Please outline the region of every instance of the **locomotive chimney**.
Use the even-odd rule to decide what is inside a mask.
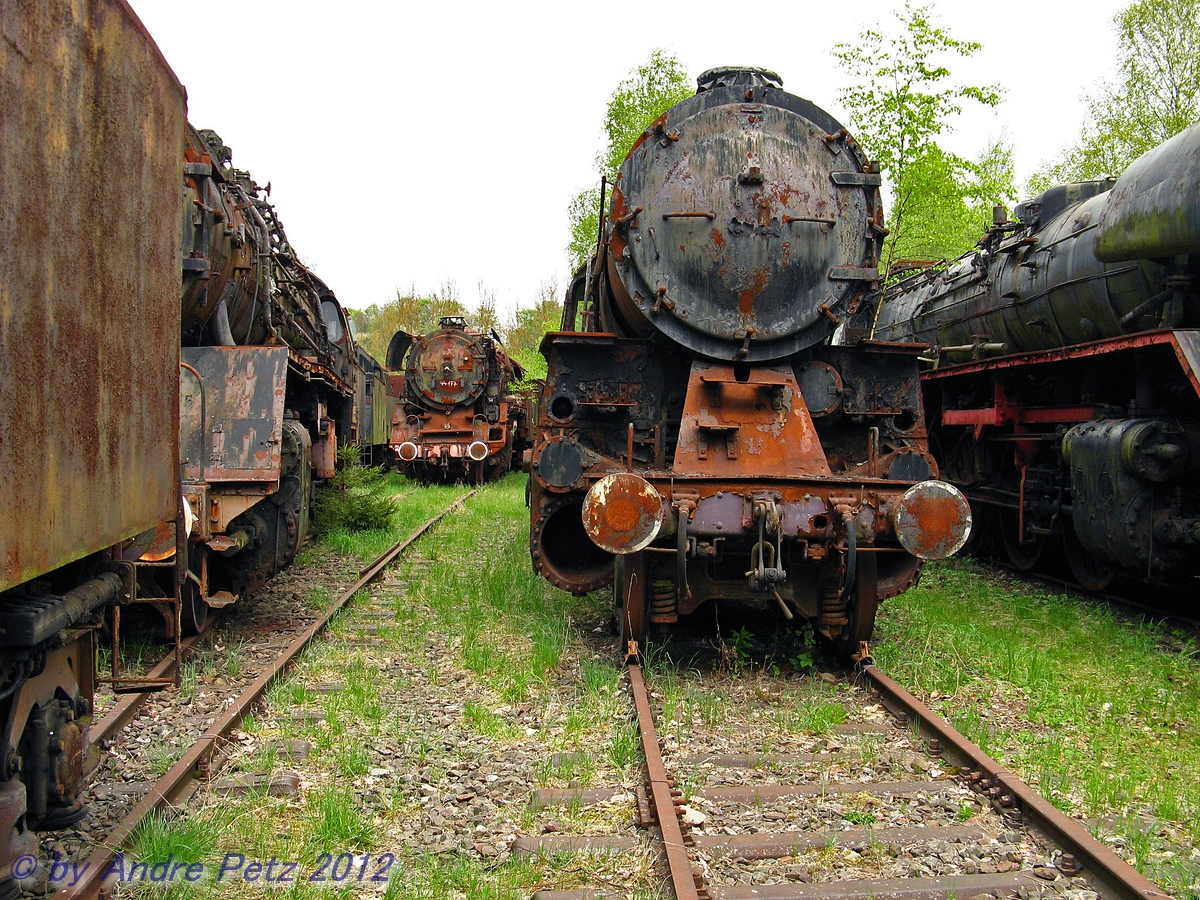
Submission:
[[[697,93],[704,93],[715,88],[738,86],[753,90],[768,87],[782,89],[782,79],[777,73],[764,68],[743,66],[714,67],[702,73],[697,80]]]

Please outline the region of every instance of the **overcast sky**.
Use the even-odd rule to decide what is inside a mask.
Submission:
[[[675,54],[693,77],[713,65],[748,64],[775,69],[789,89],[846,120],[836,92],[846,81],[828,51],[873,24],[895,31],[893,12],[903,0],[771,3],[643,2],[622,4],[405,2],[374,3],[357,0],[249,0],[198,6],[174,0],[130,0],[189,93],[189,118],[197,127],[215,129],[234,150],[234,164],[272,187],[271,197],[294,247],[349,308],[387,301],[399,289],[428,292],[453,279],[465,304],[475,306],[480,282],[496,293],[501,311],[532,301],[544,280],[566,285],[567,201],[592,182],[605,105],[617,83],[659,46]],[[1126,3],[1102,0],[1084,6],[1055,0],[1015,5],[936,3],[937,21],[955,37],[985,44],[975,58],[948,63],[969,84],[998,83],[1007,91],[1002,107],[962,116],[948,145],[955,151],[975,158],[991,138],[1005,132],[1015,147],[1020,182],[1074,137],[1085,113],[1080,95],[1112,72],[1115,46],[1111,17]]]

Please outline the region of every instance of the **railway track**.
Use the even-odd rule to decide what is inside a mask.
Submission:
[[[661,895],[692,900],[999,900],[1059,897],[1079,900],[1166,900],[1168,895],[972,743],[868,661],[857,668],[851,692],[858,714],[828,730],[807,752],[771,753],[756,747],[699,753],[663,740],[656,727],[651,693],[640,665],[629,665],[628,682],[645,762],[645,783],[637,790],[635,817],[643,833],[551,834],[519,837],[513,851],[531,855],[657,852],[665,874]],[[603,788],[544,789],[535,793],[534,805],[586,805],[611,801],[618,792]],[[620,900],[628,895],[614,884],[539,891],[533,900]],[[676,768],[694,774],[677,778]]]
[[[93,848],[84,865],[79,867],[83,875],[76,883],[55,893],[56,900],[95,900],[106,890],[102,876],[141,823],[157,811],[182,805],[199,788],[214,777],[230,754],[230,737],[243,718],[254,709],[272,685],[359,591],[377,579],[410,545],[476,493],[470,490],[395,544],[359,573],[357,580],[334,599],[322,614],[306,623],[271,661],[255,666],[256,677],[224,695],[203,730],[165,773],[155,781],[101,840],[93,839]],[[104,737],[115,740],[123,727],[133,720],[154,695],[131,694],[120,698],[95,725]],[[147,677],[168,677],[174,672],[175,658],[173,653],[156,666]]]

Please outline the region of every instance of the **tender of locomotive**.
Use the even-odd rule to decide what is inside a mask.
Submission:
[[[879,313],[877,334],[886,339],[924,341],[932,346],[929,361],[937,365],[922,377],[931,444],[946,476],[969,495],[984,533],[996,534],[1017,569],[1033,569],[1049,544],[1061,544],[1074,579],[1090,590],[1104,590],[1118,573],[1156,583],[1191,582],[1200,572],[1200,287],[1200,126],[1194,126],[1140,157],[1117,179],[1058,186],[1015,208],[1015,222],[998,221],[973,252],[948,265],[913,276],[890,291]]]
[[[0,872],[0,899],[18,893],[11,863],[38,848],[37,832],[65,827],[83,816],[84,773],[98,760],[89,736],[95,684],[94,637],[107,614],[113,642],[118,644],[122,610],[141,603],[161,613],[169,635],[202,627],[209,607],[223,605],[253,590],[290,561],[306,532],[314,477],[332,475],[337,441],[355,435],[354,387],[359,359],[343,311],[328,288],[297,260],[270,206],[247,174],[233,169],[218,137],[188,127],[184,90],[125,0],[32,3],[5,20],[0,49],[0,356]],[[162,688],[165,683],[124,676],[115,652],[109,681],[117,691]]]
[[[835,346],[834,331],[875,284],[883,218],[877,175],[847,131],[814,104],[783,91],[778,76],[763,69],[715,69],[700,76],[698,92],[657,119],[631,149],[621,168],[598,252],[568,291],[562,332],[548,334],[541,348],[549,364],[531,463],[531,553],[536,570],[559,588],[579,594],[613,583],[624,648],[644,639],[649,623],[665,628],[709,601],[766,602],[789,618],[810,619],[843,653],[854,654],[871,634],[877,603],[914,584],[923,560],[953,554],[970,529],[967,504],[953,487],[936,480],[936,464],[927,451],[915,344],[860,341]]]
[[[97,610],[129,596],[134,587],[133,562],[153,545],[173,558],[180,510],[175,434],[178,422],[178,308],[181,204],[180,169],[185,122],[185,92],[125,3],[114,0],[89,0],[76,4],[32,3],[3,16],[4,41],[0,41],[0,372],[0,770],[0,898],[17,895],[13,861],[40,848],[35,830],[62,828],[78,819],[95,677],[92,623]],[[168,561],[158,580],[174,596],[174,569]],[[103,130],[92,113],[103,109]]]
[[[506,354],[495,335],[485,335],[469,328],[462,316],[442,317],[438,330],[416,337],[400,330],[393,338],[388,349],[388,367],[404,373],[403,401],[394,408],[390,444],[405,473],[423,482],[483,482],[498,479],[510,471],[515,454],[518,460],[527,440],[527,416],[525,399],[512,393],[512,385],[523,377],[523,369]]]

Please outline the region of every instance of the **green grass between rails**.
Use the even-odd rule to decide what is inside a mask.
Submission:
[[[1095,831],[1146,874],[1179,896],[1200,897],[1200,645],[1195,636],[1092,602],[997,575],[968,559],[928,566],[919,587],[882,605],[873,654],[881,668],[919,695],[933,698],[932,705],[985,751],[1008,766],[1061,809],[1087,818]]]
[[[335,619],[324,640],[307,654],[295,672],[268,691],[269,712],[245,729],[249,750],[235,764],[235,771],[259,772],[297,767],[268,747],[271,742],[302,738],[312,745],[301,798],[254,796],[221,798],[181,818],[148,822],[134,842],[131,857],[157,860],[172,852],[219,868],[224,854],[234,850],[254,859],[297,859],[311,868],[323,852],[396,853],[385,897],[525,898],[541,885],[593,885],[597,874],[595,859],[568,854],[548,859],[495,861],[399,841],[391,836],[420,822],[424,809],[395,779],[365,800],[362,789],[381,762],[421,776],[432,786],[445,786],[450,774],[433,761],[445,755],[418,705],[387,701],[387,690],[424,692],[432,688],[461,691],[456,718],[475,744],[500,754],[528,737],[517,710],[533,711],[541,739],[564,753],[556,765],[534,766],[534,782],[554,786],[591,782],[599,767],[616,767],[627,780],[635,774],[639,754],[626,700],[618,691],[623,669],[612,660],[596,657],[581,641],[573,622],[602,619],[604,598],[572,598],[548,586],[530,568],[523,475],[482,488],[463,510],[447,518],[396,563],[392,583],[364,589],[355,602],[391,610],[392,616],[358,618],[352,609]],[[391,529],[362,532],[330,529],[301,561],[318,563],[329,553],[370,561],[467,491],[460,487],[413,487],[411,482],[388,476],[379,487],[398,496]],[[199,897],[260,896],[260,886],[205,882],[173,892]],[[555,816],[566,825],[614,827],[594,810],[565,810]],[[645,884],[631,896],[660,898],[649,858],[637,875]],[[288,896],[337,896],[337,891],[304,884],[286,891]],[[535,828],[534,814],[521,803],[512,832]],[[305,685],[337,681],[346,689],[322,695],[305,689]],[[384,740],[400,747],[395,757],[375,758],[372,747]],[[290,721],[296,709],[320,710],[323,721]],[[364,624],[375,625],[377,645],[358,641]]]
[[[400,748],[387,762],[440,787],[450,781],[422,708],[388,701],[388,691],[454,696],[456,723],[475,745],[501,756],[528,735],[520,710],[533,712],[537,741],[560,754],[533,765],[534,785],[559,787],[636,780],[639,750],[620,682],[623,669],[611,658],[593,653],[579,630],[606,617],[607,595],[574,599],[547,586],[530,568],[523,477],[515,475],[485,488],[460,512],[443,521],[398,563],[391,585],[370,587],[359,600],[392,611],[376,623],[381,647],[357,640],[365,620],[348,613],[269,698],[270,713],[246,728],[254,748],[238,763],[243,772],[295,766],[266,749],[268,741],[304,738],[313,745],[300,798],[245,797],[222,800],[174,821],[148,825],[133,847],[140,858],[161,858],[174,847],[217,863],[230,849],[260,858],[297,858],[313,864],[320,852],[397,853],[387,897],[525,898],[540,886],[575,887],[603,882],[605,862],[574,856],[498,863],[463,853],[405,845],[393,836],[421,819],[422,806],[397,787],[381,788],[369,804],[350,789],[370,779],[373,745],[386,740]],[[1063,595],[1013,583],[966,560],[929,566],[920,587],[882,605],[874,650],[877,662],[1062,808],[1095,822],[1096,832],[1177,897],[1197,898],[1200,826],[1200,657],[1196,640]],[[767,666],[712,679],[655,659],[647,669],[665,738],[721,731],[731,711],[730,685],[741,685],[764,711],[750,735],[758,752],[789,749],[789,735],[824,731],[844,720],[843,685],[780,678]],[[393,529],[364,535],[329,533],[306,553],[313,562],[334,551],[368,561],[465,492],[462,488],[430,487],[399,497]],[[620,827],[610,811],[566,808],[553,814],[565,829]],[[259,896],[260,889],[204,884],[187,890],[199,897]],[[645,875],[621,873],[637,885],[630,896],[658,897],[648,864]],[[510,825],[517,832],[537,829],[541,820],[526,809]],[[324,721],[290,722],[288,713],[301,708],[323,711]],[[346,690],[324,695],[305,690],[304,684],[341,681]],[[303,885],[287,895],[337,896],[338,891]],[[682,771],[682,786],[689,796],[701,776]],[[387,490],[410,493],[412,484],[388,477]]]

